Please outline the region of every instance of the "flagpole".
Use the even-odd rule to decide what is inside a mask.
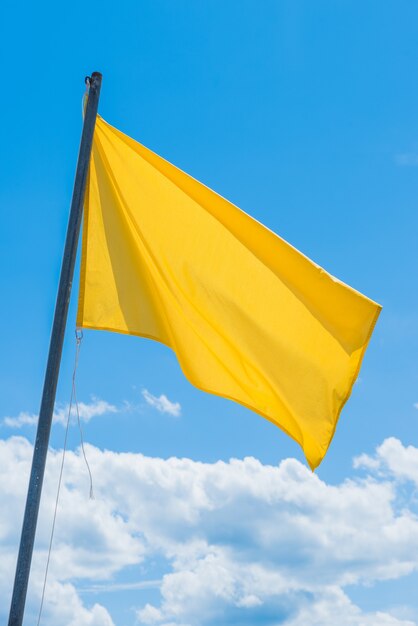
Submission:
[[[89,92],[82,133],[65,245],[46,370],[31,471],[16,569],[8,626],[22,626],[23,617],[41,495],[54,405],[65,331],[83,209],[83,204],[98,106],[102,77],[101,73],[95,72],[85,80],[89,86]]]

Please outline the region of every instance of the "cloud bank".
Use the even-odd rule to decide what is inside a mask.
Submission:
[[[254,458],[209,464],[179,458],[162,459],[100,450],[88,445],[88,456],[95,480],[95,501],[88,501],[88,478],[79,452],[69,452],[67,457],[43,622],[44,626],[122,626],[104,605],[106,601],[92,603],[88,589],[113,590],[127,588],[118,577],[128,568],[137,572],[137,580],[128,585],[132,590],[159,585],[159,599],[146,602],[132,591],[131,624],[162,626],[277,625],[294,626],[414,626],[415,622],[397,617],[385,608],[378,612],[364,612],[349,599],[348,585],[367,585],[404,576],[418,569],[418,518],[415,511],[414,491],[418,483],[418,448],[404,446],[396,439],[386,439],[373,456],[362,455],[355,460],[356,476],[338,485],[328,485],[295,459],[286,459],[278,467],[264,465]],[[32,451],[30,443],[20,436],[0,441],[0,551],[0,621],[6,621],[20,525]],[[28,606],[28,624],[34,618],[39,601],[60,460],[59,452],[50,452]],[[146,579],[156,557],[163,563],[161,581]]]

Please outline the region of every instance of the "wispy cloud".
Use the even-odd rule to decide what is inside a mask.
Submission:
[[[80,593],[107,593],[123,591],[129,591],[160,588],[162,581],[160,578],[155,580],[148,580],[129,583],[113,583],[95,584],[88,587],[81,587],[76,590]]]
[[[27,425],[32,426],[37,424],[38,419],[38,415],[26,412],[20,412],[16,417],[12,417],[6,416],[3,420],[3,425],[12,428],[21,428]]]
[[[90,403],[79,402],[78,405],[80,419],[85,422],[89,421],[94,417],[100,416],[106,414],[119,412],[119,410],[116,406],[98,398],[93,397]],[[38,414],[24,412],[20,412],[17,416],[13,417],[7,416],[3,419],[3,425],[10,428],[19,429],[25,426],[33,426],[37,424],[38,420]],[[69,404],[57,405],[55,408],[53,418],[54,423],[66,424],[69,410]],[[75,414],[75,406],[73,405],[71,414]]]
[[[78,407],[80,419],[86,422],[90,421],[93,417],[96,417],[111,413],[116,413],[120,411],[116,406],[104,400],[93,397],[90,403],[79,402]],[[54,414],[54,420],[59,423],[64,424],[66,423],[69,408],[68,404],[64,406],[56,408]],[[75,408],[73,406],[73,412],[75,412]]]
[[[397,165],[401,166],[414,167],[418,167],[418,153],[411,152],[409,153],[402,153],[395,155],[395,161]]]
[[[147,389],[142,389],[142,395],[145,400],[147,404],[151,406],[161,413],[169,414],[175,417],[179,417],[181,413],[181,406],[179,402],[173,402],[168,399],[166,395],[162,394],[158,397],[150,393]]]

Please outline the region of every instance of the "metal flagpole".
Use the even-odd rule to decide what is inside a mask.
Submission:
[[[66,324],[81,222],[86,184],[102,78],[101,73],[95,72],[88,78],[89,92],[82,133],[64,252],[46,370],[30,478],[23,523],[13,591],[8,626],[22,626],[37,521],[48,446]]]

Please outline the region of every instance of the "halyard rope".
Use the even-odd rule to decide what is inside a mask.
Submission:
[[[60,492],[62,481],[64,465],[67,447],[69,427],[73,403],[75,404],[78,423],[80,434],[81,446],[84,458],[88,469],[90,480],[90,498],[93,498],[93,485],[92,476],[85,452],[84,448],[84,444],[76,392],[76,375],[78,366],[81,344],[83,337],[82,331],[76,329],[75,333],[76,339],[76,349],[74,365],[72,377],[72,388],[68,410],[62,457],[58,485],[54,511],[53,520],[48,551],[43,587],[40,606],[37,623],[37,626],[40,624],[44,602],[49,566],[52,549]]]
[[[87,458],[85,451],[84,445],[84,441],[83,432],[80,419],[79,408],[77,398],[76,388],[75,381],[75,374],[73,380],[73,396],[76,409],[77,419],[79,429],[80,437],[80,442],[83,455],[87,469],[89,474],[90,482],[90,491],[89,495],[90,499],[94,499],[93,484],[93,480],[91,470]],[[82,331],[76,330],[76,339],[77,343],[78,351],[82,341],[83,335]],[[76,353],[76,362],[78,365],[78,353]]]

